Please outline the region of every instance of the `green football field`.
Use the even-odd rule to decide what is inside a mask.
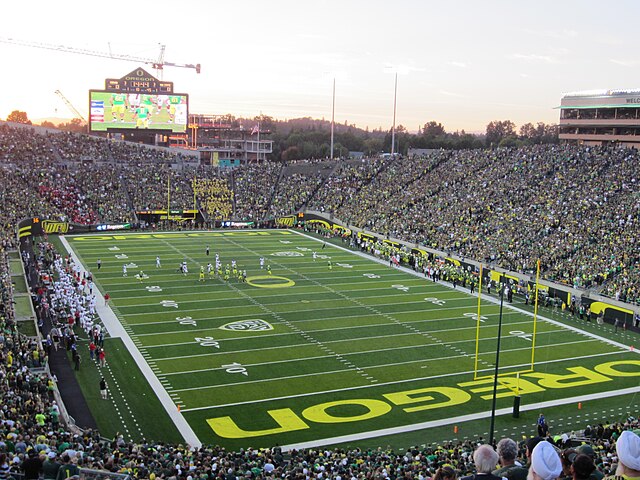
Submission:
[[[353,252],[294,231],[272,230],[144,234],[115,234],[66,237],[78,258],[91,270],[102,292],[110,293],[112,309],[182,416],[202,442],[235,448],[251,446],[339,444],[488,418],[491,408],[497,332],[500,307],[496,299],[483,296],[477,329],[478,297],[426,279]],[[617,342],[577,327],[539,318],[535,328],[531,313],[504,305],[497,407],[500,412],[511,408],[515,394],[521,395],[523,409],[532,411],[592,399],[611,398],[637,390],[640,359],[621,336]],[[233,260],[247,272],[247,282],[207,275],[205,282],[199,281],[199,267],[215,261],[216,252],[225,266]],[[190,270],[186,276],[178,272],[179,263],[186,261]],[[123,277],[122,264],[129,265],[127,277]],[[260,269],[259,257],[265,258],[265,268]],[[102,259],[102,269],[96,270],[96,260]],[[162,267],[156,268],[156,256],[160,256]],[[135,277],[142,270],[142,280]]]

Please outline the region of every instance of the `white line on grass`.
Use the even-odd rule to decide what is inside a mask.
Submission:
[[[322,344],[334,344],[344,342],[355,342],[397,337],[410,336],[421,333],[416,329],[412,331],[400,333],[368,336],[361,336],[357,338],[348,338],[336,340],[325,340]],[[376,324],[359,326],[339,327],[323,329],[318,329],[305,331],[307,334],[312,333],[322,333],[354,329],[378,327],[392,327],[398,325],[394,323],[387,323],[385,324]],[[196,341],[194,342],[185,342],[150,345],[145,346],[146,349],[171,347],[173,346],[196,345],[200,343]],[[291,332],[289,333],[269,334],[261,336],[260,338],[273,337],[282,337],[294,335],[298,335],[300,332]],[[273,349],[279,349],[298,345],[280,345],[279,346],[265,347],[259,350],[266,351]],[[235,350],[231,352],[219,352],[214,354],[241,353],[253,351],[256,349],[249,349],[245,350]],[[446,333],[451,331],[451,329],[431,330],[430,334]],[[446,340],[446,343],[464,343],[477,340],[474,338],[450,342]],[[470,330],[476,331],[476,326],[474,326],[456,328],[457,331]],[[553,333],[563,331],[563,329],[538,332],[538,335]],[[511,322],[504,325],[511,326],[525,324],[530,322],[521,321],[519,322]],[[223,339],[226,341],[233,340],[247,340],[247,337],[232,337]],[[160,361],[169,359],[173,360],[181,358],[185,358],[185,356],[177,356],[175,357],[161,358],[157,359]],[[433,320],[411,321],[411,325],[432,321]],[[493,328],[497,328],[497,325],[487,325],[480,328],[486,329]],[[480,341],[494,341],[494,338],[485,338]],[[201,329],[205,331],[215,330],[215,327],[208,329]],[[191,330],[187,333],[190,333],[199,330]],[[434,344],[422,344],[428,346],[430,346]],[[187,357],[194,356],[189,354]],[[449,319],[441,319],[445,321]]]
[[[547,322],[599,340],[627,351],[629,350],[629,346],[595,334],[581,330],[579,328],[568,325],[538,314],[536,318]],[[332,244],[327,244],[334,248],[352,253],[361,257],[369,259],[382,264],[386,265],[387,263],[381,260],[361,252],[356,251],[352,251],[344,247]],[[533,313],[512,305],[505,302],[504,307],[508,308],[530,317],[534,317]],[[484,294],[480,294],[482,299],[500,305],[500,300]],[[293,233],[317,242],[323,242],[322,240],[314,238],[296,230],[292,230]],[[422,277],[420,273],[405,267],[396,267],[407,273],[415,276]],[[467,294],[476,298],[479,293],[469,294]],[[447,284],[439,280],[439,284],[445,285]],[[640,353],[640,351],[635,350],[635,353]]]
[[[423,381],[462,375],[474,374],[473,370],[459,372],[452,372],[436,375],[380,383],[376,385],[366,385],[340,388],[319,392],[318,391],[298,394],[236,402],[218,405],[210,405],[185,409],[185,411],[199,411],[251,404],[264,403],[279,400],[285,400],[333,393],[344,392],[375,387],[398,385],[418,381]],[[605,352],[598,354],[593,354],[575,357],[573,359],[578,360],[585,358],[591,358],[607,356],[619,354],[621,352]],[[538,362],[541,364],[551,364],[567,361],[566,357],[542,362]],[[513,365],[509,368],[530,367],[530,364]],[[232,384],[218,385],[221,387],[226,387],[236,385],[243,385],[247,383],[236,383]],[[493,372],[493,368],[479,369],[478,372]],[[217,386],[211,387],[199,387],[195,389],[216,388]],[[283,379],[289,377],[279,377]],[[267,381],[257,381],[259,383]]]
[[[246,364],[242,366],[249,367],[280,364],[312,360],[335,358],[342,361],[342,357],[371,354],[391,351],[395,352],[404,349],[408,349],[425,348],[438,346],[441,344],[425,344],[421,345],[411,345],[400,347],[394,347],[382,349],[360,351],[356,352],[295,358],[289,359]],[[369,365],[360,368],[382,368],[391,366],[404,365],[414,363],[427,363],[451,359],[450,355],[445,357],[423,358],[399,362]],[[203,369],[180,371],[164,373],[163,376],[179,375],[212,371],[219,370],[224,370],[224,368],[203,368]],[[570,345],[583,344],[593,340],[585,341],[581,340],[545,346],[540,346],[540,348],[550,348]],[[530,347],[524,347],[500,350],[502,353],[506,353],[522,351],[530,351]],[[222,352],[207,354],[208,355],[228,355],[235,354],[239,352],[249,352],[254,350],[246,350],[244,351]],[[286,378],[298,378],[318,375],[315,373],[291,376]],[[469,354],[459,350],[462,356],[470,357],[474,354]],[[247,385],[253,383],[252,381],[246,381],[237,383],[238,384]],[[449,344],[464,343],[472,340],[465,341],[448,342]],[[196,388],[216,388],[217,386],[205,386],[207,387],[193,387]],[[480,355],[493,355],[493,352],[487,352]],[[218,386],[223,387],[230,384],[222,384]],[[421,367],[428,368],[428,364]],[[292,345],[291,348],[296,348],[296,345]],[[323,374],[332,372],[319,372]],[[276,380],[283,378],[279,376]]]
[[[359,433],[314,440],[295,444],[283,445],[281,448],[286,451],[294,449],[312,448],[323,446],[357,441],[365,439],[389,435],[398,434],[470,421],[487,418],[491,415],[491,411],[485,411],[472,414],[402,426]],[[609,391],[592,394],[536,403],[534,404],[521,406],[520,411],[540,410],[569,403],[580,402],[637,393],[640,392],[640,386],[614,391]],[[507,415],[512,413],[512,407],[495,410],[497,416]]]
[[[186,421],[183,415],[177,409],[175,405],[155,374],[146,361],[134,343],[131,337],[125,330],[113,311],[108,305],[104,305],[103,302],[97,302],[96,311],[103,322],[110,336],[116,338],[121,338],[125,346],[147,380],[171,419],[187,443],[194,447],[199,448],[202,444],[191,427]],[[61,242],[67,251],[77,256],[76,252],[72,248],[67,240],[64,236],[60,236]],[[81,273],[85,272],[84,266],[81,265]]]

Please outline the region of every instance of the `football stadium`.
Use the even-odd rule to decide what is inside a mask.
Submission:
[[[470,454],[479,439],[511,438],[520,443],[537,435],[541,411],[548,416],[541,428],[562,446],[591,442],[596,445],[625,429],[637,428],[638,376],[637,258],[631,249],[636,226],[631,219],[609,230],[611,210],[594,210],[572,186],[545,181],[545,176],[573,173],[576,184],[593,177],[619,219],[633,218],[638,190],[614,179],[633,177],[638,155],[633,151],[565,145],[536,146],[513,150],[437,151],[419,158],[376,158],[285,163],[249,162],[237,168],[203,167],[170,169],[182,152],[164,149],[164,165],[150,146],[146,165],[103,161],[60,170],[48,147],[77,159],[93,152],[125,160],[146,148],[83,135],[42,132],[32,127],[4,124],[0,128],[11,181],[4,193],[4,401],[5,445],[33,444],[84,449],[81,471],[144,469],[145,476],[168,467],[164,461],[153,461],[158,452],[176,452],[211,468],[205,457],[230,455],[239,468],[280,462],[278,469],[294,468],[293,458],[341,464],[341,457],[356,460],[384,445],[384,458],[404,469],[435,473],[437,465],[452,462],[461,471],[473,471]],[[546,226],[550,198],[558,198],[557,205],[581,205],[581,209],[562,211],[565,228]],[[463,221],[444,210],[424,207],[465,203]],[[516,155],[519,162],[502,184],[487,181],[498,171],[506,171]],[[576,239],[572,251],[557,251],[552,245],[569,234]],[[442,190],[436,182],[446,170],[457,188]],[[114,449],[133,452],[110,464],[104,459]],[[443,458],[437,462],[406,461],[407,455]],[[508,200],[511,210],[502,213],[506,190],[522,192]],[[527,192],[532,178],[539,179],[535,198]],[[603,234],[602,242],[589,242],[593,229]],[[581,216],[588,217],[592,229],[582,229]],[[336,471],[358,470],[366,467],[337,467]],[[195,200],[197,215],[186,213]]]
[[[564,94],[559,109],[560,125],[531,124],[518,133],[504,121],[485,134],[448,133],[433,121],[414,135],[396,126],[395,98],[391,130],[369,132],[346,124],[334,134],[335,122],[301,119],[302,128],[261,114],[244,122],[230,115],[191,112],[201,85],[175,85],[158,74],[166,65],[201,71],[201,65],[165,63],[162,56],[123,75],[83,86],[88,114],[80,132],[46,123],[39,126],[13,115],[0,122],[0,272],[0,480],[134,479],[165,480],[315,479],[554,480],[640,479],[640,206],[637,89],[603,90]],[[62,47],[22,42],[22,46],[56,50]]]

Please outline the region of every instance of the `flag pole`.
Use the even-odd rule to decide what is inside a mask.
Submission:
[[[258,163],[260,159],[260,121],[258,121],[258,129],[257,133],[258,137],[257,138],[257,159]]]

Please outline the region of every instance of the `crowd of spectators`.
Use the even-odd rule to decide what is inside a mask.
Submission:
[[[228,173],[213,170],[198,172],[196,191],[201,204],[212,198],[212,208],[224,215],[234,205],[237,218],[259,220],[271,214],[288,214],[305,205],[344,217],[351,223],[406,240],[411,240],[520,271],[531,269],[536,258],[542,258],[548,277],[579,284],[603,284],[604,290],[622,300],[637,301],[638,291],[637,245],[640,196],[636,176],[637,152],[627,150],[548,146],[522,149],[441,153],[418,159],[374,159],[331,166],[332,175],[321,161],[312,164],[318,169],[284,175],[281,164],[248,164]],[[486,460],[508,478],[509,465],[535,474],[542,480],[559,477],[556,459],[544,444],[546,462],[537,466],[532,440],[518,443],[504,439],[496,447],[477,448],[482,439],[410,448],[399,452],[388,449],[308,449],[283,452],[279,448],[230,451],[210,445],[198,449],[159,442],[129,442],[120,435],[108,442],[93,430],[74,435],[60,424],[60,411],[53,398],[55,380],[35,372],[47,362],[46,348],[18,334],[13,311],[7,250],[14,247],[15,225],[20,218],[34,214],[81,221],[118,220],[130,216],[132,208],[165,208],[167,184],[176,204],[186,208],[192,204],[194,170],[170,170],[171,155],[142,147],[109,142],[106,150],[100,142],[66,135],[53,139],[26,129],[20,131],[2,124],[0,128],[0,161],[6,181],[0,195],[0,297],[0,477],[21,469],[31,479],[42,473],[45,479],[72,477],[80,467],[130,474],[136,478],[189,480],[200,479],[281,478],[381,479],[406,478],[449,480],[487,470]],[[640,429],[637,417],[630,416],[626,422],[588,426],[582,434],[588,446],[572,452],[566,435],[548,439],[563,450],[559,456],[565,477],[583,480],[591,465],[602,475],[628,474],[637,464],[626,465],[628,431]],[[91,312],[90,284],[74,270],[72,262],[53,256],[50,265],[57,270],[54,298],[39,291],[41,309],[74,308],[88,298],[78,313]],[[91,157],[93,161],[110,157],[119,164],[52,168],[56,160],[82,161]],[[66,289],[75,289],[79,301],[64,306]],[[163,160],[151,170],[140,163],[159,155]],[[441,265],[416,265],[430,274]],[[44,248],[43,263],[51,252]]]
[[[259,222],[266,219],[275,189],[282,170],[282,165],[277,163],[268,162],[263,164],[256,164],[254,163],[242,165],[233,171],[233,188],[235,196],[235,216],[237,220]]]
[[[233,210],[233,192],[229,187],[227,178],[196,178],[193,184],[193,188],[197,198],[199,207],[211,218],[218,219],[227,219],[231,218]]]
[[[594,287],[607,295],[633,304],[640,301],[640,256],[633,247],[639,239],[640,189],[636,166],[640,157],[635,150],[615,148],[549,145],[502,149],[435,152],[424,157],[302,162],[289,165],[271,162],[245,164],[231,171],[200,167],[197,171],[182,164],[188,158],[172,151],[66,133],[43,135],[31,129],[2,125],[0,129],[0,156],[4,175],[11,180],[0,194],[3,213],[0,223],[6,231],[20,218],[34,214],[82,223],[131,221],[135,210],[188,209],[194,206],[194,177],[203,193],[196,193],[196,205],[216,220],[260,221],[293,213],[304,207],[325,212],[349,223],[383,235],[417,243],[519,272],[532,273],[540,258],[544,278],[579,287]],[[81,161],[91,158],[92,164],[84,165]]]
[[[270,213],[272,217],[277,217],[294,213],[303,207],[319,185],[325,180],[318,171],[312,172],[311,174],[298,172],[289,172],[285,171],[283,174],[283,180],[278,183],[276,187],[274,196],[271,204]]]

